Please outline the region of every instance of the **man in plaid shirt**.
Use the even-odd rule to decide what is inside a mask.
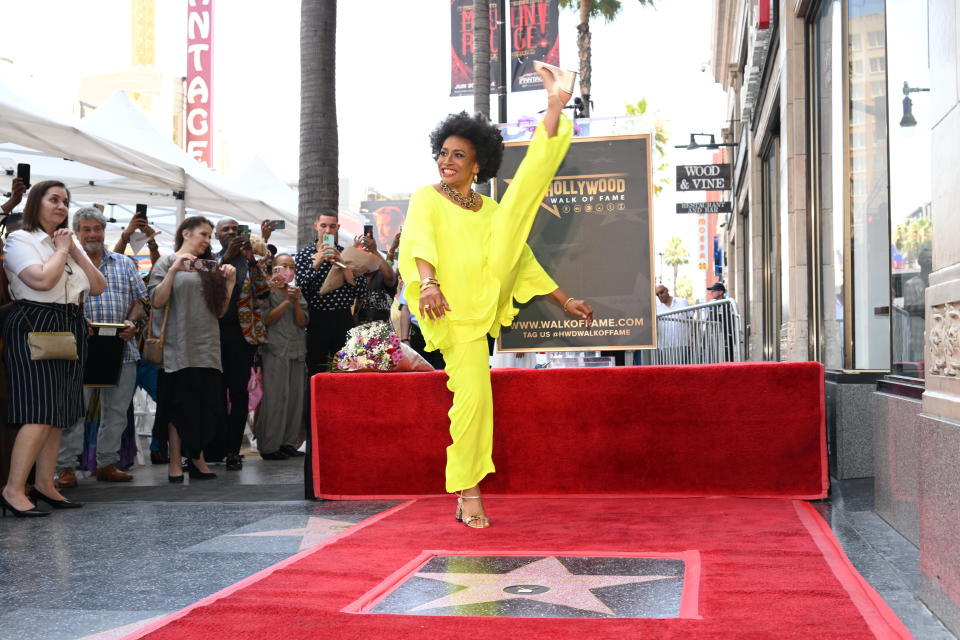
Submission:
[[[117,334],[126,341],[121,372],[117,386],[100,389],[100,419],[96,446],[97,481],[122,482],[133,480],[133,476],[117,468],[121,438],[127,424],[127,410],[135,390],[137,366],[140,355],[133,339],[136,332],[136,324],[142,313],[141,299],[147,297],[147,290],[133,260],[104,248],[105,218],[97,208],[83,208],[74,213],[73,228],[84,250],[106,278],[107,286],[101,295],[87,298],[84,304],[84,313],[89,322],[124,324],[125,328]],[[58,460],[60,488],[76,486],[77,480],[73,468],[83,448],[84,419],[63,434]],[[85,400],[88,404],[92,392],[85,389]]]

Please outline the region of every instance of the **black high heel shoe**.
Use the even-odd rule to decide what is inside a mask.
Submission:
[[[60,500],[53,499],[42,493],[34,487],[30,491],[28,497],[35,502],[39,504],[40,501],[45,502],[54,509],[74,509],[84,507],[83,503],[71,501],[66,499]]]
[[[183,483],[184,481],[184,476],[182,473],[181,475],[175,476],[168,475],[168,482],[171,483]]]
[[[4,498],[0,494],[0,512],[4,518],[8,510],[16,517],[40,517],[49,516],[51,512],[39,510],[35,506],[31,509],[19,510],[15,508]]]
[[[192,480],[209,480],[217,477],[217,474],[212,472],[203,472],[199,470],[191,459],[187,458],[186,467],[187,465],[187,472]]]

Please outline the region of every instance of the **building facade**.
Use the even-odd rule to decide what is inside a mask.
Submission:
[[[727,90],[729,127],[722,133],[731,146],[725,160],[733,164],[732,213],[719,223],[727,259],[725,279],[744,316],[748,360],[817,360],[825,366],[830,473],[836,479],[874,477],[877,513],[920,549],[923,600],[955,632],[960,631],[960,464],[960,145],[960,0],[716,0],[713,63],[715,78]]]

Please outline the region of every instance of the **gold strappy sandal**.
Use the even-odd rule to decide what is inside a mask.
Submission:
[[[456,520],[471,528],[486,528],[490,526],[490,521],[488,517],[484,515],[476,515],[468,516],[465,520],[463,517],[463,499],[480,499],[482,496],[467,496],[462,494],[462,492],[457,493],[458,498],[457,503]]]

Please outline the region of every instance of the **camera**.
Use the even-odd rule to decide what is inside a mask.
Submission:
[[[202,272],[209,272],[218,271],[220,264],[215,260],[198,258],[194,258],[188,262],[188,266],[191,271]]]

